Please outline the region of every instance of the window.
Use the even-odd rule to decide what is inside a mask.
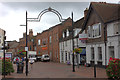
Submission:
[[[36,51],[36,47],[34,47],[35,52]]]
[[[42,44],[45,45],[46,45],[47,40],[46,39],[42,39]]]
[[[98,59],[101,60],[102,60],[102,48],[100,47],[98,47]]]
[[[37,53],[40,54],[40,51]]]
[[[34,39],[31,39],[32,42],[34,42]]]
[[[61,59],[63,62],[63,52],[61,52]]]
[[[40,38],[38,41],[38,45],[40,45]]]
[[[82,29],[74,29],[74,36],[78,36],[77,35],[80,31]]]
[[[91,59],[94,60],[94,47],[91,47]]]
[[[30,52],[31,50],[31,44],[30,46]]]
[[[90,26],[88,26],[88,36],[89,38],[92,37],[92,27]]]
[[[67,51],[66,53],[66,62],[67,60]]]
[[[50,50],[50,59],[52,59],[52,52]]]
[[[63,39],[65,36],[64,31],[63,33]]]
[[[63,51],[64,49],[64,41],[63,43]]]
[[[65,41],[65,45],[67,48],[67,41]]]
[[[69,30],[67,28],[67,38],[69,35]]]
[[[95,24],[91,26],[88,26],[88,37],[91,38],[96,38],[101,36],[101,23],[97,23],[99,24]]]
[[[113,27],[114,27],[114,34],[119,34],[120,32],[120,23],[115,23]]]
[[[70,52],[68,53],[69,55],[69,61],[70,59]]]
[[[109,46],[109,49],[110,57],[114,58],[115,57],[114,54],[114,46]]]
[[[50,44],[52,42],[51,39],[52,37],[50,35],[49,40]]]

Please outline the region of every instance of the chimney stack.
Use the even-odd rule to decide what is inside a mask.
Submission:
[[[84,20],[85,20],[88,12],[88,8],[87,7],[84,11]]]
[[[27,37],[26,36],[26,33],[23,33],[23,38]]]
[[[33,36],[33,32],[32,29],[29,29],[29,36],[32,37]]]

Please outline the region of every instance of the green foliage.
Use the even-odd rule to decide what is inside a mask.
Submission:
[[[76,48],[72,51],[77,53],[78,53],[78,54],[82,52],[82,49],[80,48]]]
[[[5,59],[5,74],[9,74],[14,72],[14,70],[12,62],[11,63],[10,59]],[[2,67],[1,71],[3,75],[4,73],[4,59],[0,60],[1,64],[2,62],[2,66],[1,69]]]
[[[120,79],[120,59],[110,58],[109,63],[106,69],[106,72],[109,78],[115,79],[118,80]]]

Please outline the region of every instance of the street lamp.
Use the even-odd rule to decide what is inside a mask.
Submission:
[[[5,77],[5,72],[6,74],[5,65],[5,41],[6,39],[5,32],[4,30],[4,35],[3,42],[4,40],[3,45],[3,49],[4,59],[3,64],[4,62],[3,66],[4,64],[4,70],[3,75],[4,73],[4,79]]]
[[[74,30],[73,21],[73,11],[71,15],[72,17],[72,41],[73,45],[72,43],[73,47],[73,51],[74,49],[74,32],[73,28]],[[73,72],[75,72],[75,68],[74,61],[74,51],[73,53]]]
[[[22,26],[26,26],[26,45],[25,49],[26,53],[26,77],[28,74],[28,59],[27,54],[28,56],[27,51],[28,51],[27,42],[27,10],[26,13],[26,25],[19,25]]]

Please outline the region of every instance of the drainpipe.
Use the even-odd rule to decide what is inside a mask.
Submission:
[[[106,57],[107,51],[107,42],[106,44],[107,40],[107,35],[106,31],[107,27],[105,23],[104,30],[104,38],[105,50],[105,67],[106,69],[107,61],[107,57],[106,59],[107,55]]]

